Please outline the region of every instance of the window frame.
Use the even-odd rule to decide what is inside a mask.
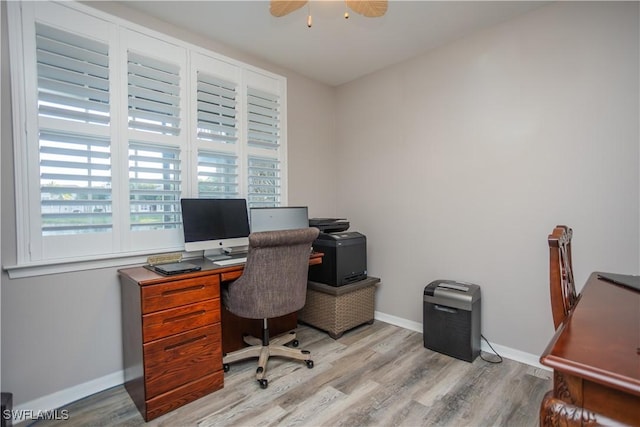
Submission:
[[[205,64],[218,64],[223,75],[232,70],[231,76],[238,88],[237,127],[238,142],[232,151],[227,146],[222,152],[233,152],[237,157],[239,198],[248,199],[248,157],[266,153],[280,163],[280,205],[287,205],[287,167],[286,78],[225,56],[73,1],[58,2],[52,1],[34,3],[26,1],[8,2],[8,14],[14,145],[16,212],[16,264],[5,268],[11,277],[22,277],[113,266],[137,264],[146,261],[146,255],[168,252],[184,251],[181,227],[178,228],[179,239],[160,240],[152,245],[136,245],[129,221],[128,147],[130,142],[169,144],[164,135],[150,137],[128,127],[127,78],[127,53],[132,45],[126,40],[131,37],[152,40],[172,45],[185,52],[184,67],[181,71],[180,91],[185,95],[181,103],[181,131],[177,139],[182,163],[181,197],[198,197],[198,149],[213,152],[218,150],[205,144],[197,138],[197,67]],[[81,243],[76,255],[61,257],[46,256],[39,246],[44,241],[40,226],[41,206],[38,132],[42,125],[34,99],[38,94],[37,71],[29,64],[36,59],[35,40],[36,22],[93,39],[97,39],[90,30],[97,23],[103,25],[107,39],[109,54],[110,103],[111,117],[109,131],[111,145],[112,201],[113,229],[108,239],[109,250],[102,254],[80,255]],[[269,92],[280,99],[279,145],[277,151],[257,149],[248,145],[247,91],[249,87]],[[62,245],[75,240],[91,240],[91,233],[76,235],[89,238],[70,239],[58,235],[55,244]],[[91,24],[77,18],[73,24],[67,24],[68,15],[86,16]],[[88,29],[83,32],[76,32],[75,26],[78,21]],[[47,10],[45,19],[38,8]]]

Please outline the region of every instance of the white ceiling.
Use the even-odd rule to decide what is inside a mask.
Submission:
[[[276,18],[269,14],[269,1],[236,1],[121,1],[125,5],[172,24],[182,27],[332,86],[339,85],[388,66],[416,56],[441,45],[541,6],[546,2],[512,1],[421,1],[391,0],[386,15],[380,18],[366,18],[351,11],[349,20],[344,20],[345,5],[344,1],[317,0],[310,2],[310,10],[313,17],[313,26],[309,29],[306,24],[309,8],[306,6],[284,17]]]

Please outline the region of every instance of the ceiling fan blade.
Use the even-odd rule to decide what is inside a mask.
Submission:
[[[364,16],[369,17],[380,17],[384,15],[387,10],[388,4],[387,0],[346,0],[346,4],[355,12]]]
[[[270,12],[273,16],[277,17],[281,17],[286,15],[304,6],[308,2],[305,0],[270,0]]]

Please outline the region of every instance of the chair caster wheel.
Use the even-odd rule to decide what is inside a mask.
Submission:
[[[257,381],[259,382],[261,388],[264,389],[266,389],[268,386],[268,380],[266,379],[262,379]]]
[[[308,368],[311,369],[314,367],[314,363],[313,360],[307,360],[305,361]]]
[[[229,364],[225,363],[224,365],[223,363],[223,371],[225,372],[229,372],[230,368]]]
[[[293,347],[297,347],[299,346],[299,342],[297,339],[292,341],[292,345]]]

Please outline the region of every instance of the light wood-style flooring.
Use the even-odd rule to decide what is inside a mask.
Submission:
[[[309,370],[304,363],[275,358],[270,360],[267,372],[269,387],[263,390],[254,379],[255,361],[251,360],[235,363],[226,375],[224,388],[150,422],[150,426],[468,426],[538,426],[538,409],[544,393],[551,389],[551,372],[506,359],[500,364],[491,364],[479,358],[470,364],[423,348],[422,334],[377,321],[372,325],[360,326],[335,341],[325,333],[303,325],[298,328],[299,347],[311,350],[315,367]],[[137,426],[145,423],[122,385],[88,397],[65,407],[69,412],[69,420],[58,423],[65,426]],[[40,421],[37,426],[57,425],[53,422]]]

